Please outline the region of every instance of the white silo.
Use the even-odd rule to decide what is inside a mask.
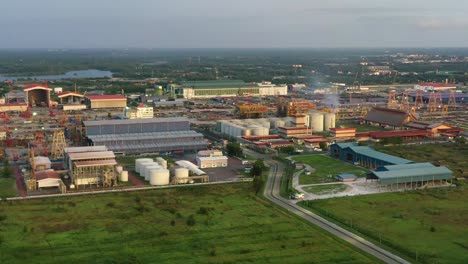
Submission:
[[[161,168],[161,166],[160,166],[156,163],[151,164],[147,164],[145,163],[141,169],[140,167],[141,173],[140,175],[143,176],[147,181],[149,178],[149,171],[152,169]]]
[[[144,166],[150,164],[154,164],[154,161],[152,160],[150,161],[143,161],[138,163],[138,174],[139,172],[140,176],[143,176],[144,170]]]
[[[335,114],[333,113],[326,113],[324,119],[324,130],[328,131],[330,128],[334,128],[335,126]]]
[[[263,136],[268,136],[269,134],[269,128],[263,128],[263,134],[262,132]]]
[[[187,183],[189,179],[186,177],[189,177],[189,170],[185,168],[176,168],[175,171],[175,176],[174,176],[176,180],[174,181],[177,183]]]
[[[115,168],[115,171],[119,174],[123,171],[123,167],[119,165],[118,164]]]
[[[128,182],[128,171],[122,171],[120,174],[120,178],[118,179],[122,182]]]
[[[250,129],[249,128],[245,128],[244,130],[243,128],[243,132],[242,135],[245,136],[251,136],[252,133]]]
[[[315,111],[309,113],[310,117],[310,126],[314,132],[323,132],[324,128],[324,117],[323,113]]]
[[[138,173],[140,173],[140,169],[139,171],[140,165],[142,162],[153,161],[153,159],[147,158],[138,158],[140,159],[136,159],[135,162],[135,171]]]
[[[263,127],[257,126],[255,126],[252,131],[253,135],[256,136],[262,136],[263,134]]]
[[[166,169],[154,169],[156,170],[151,170],[150,173],[149,180],[151,185],[168,185],[169,183],[170,174],[168,170]]]

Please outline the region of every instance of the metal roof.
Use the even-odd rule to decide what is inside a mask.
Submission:
[[[75,167],[84,167],[101,166],[105,166],[116,165],[117,163],[115,159],[110,159],[106,160],[100,160],[84,161],[80,161],[74,162]]]
[[[408,116],[412,115],[404,111],[400,110],[385,108],[376,107],[367,113],[367,115],[362,119],[371,122],[389,125],[398,127],[403,125]]]
[[[207,89],[226,88],[238,88],[251,87],[255,87],[256,85],[244,82],[245,81],[239,80],[212,80],[208,81],[189,81],[183,82],[180,84],[184,87],[190,87],[196,89]]]
[[[156,118],[134,119],[112,120],[85,121],[82,123],[86,126],[92,126],[107,125],[138,124],[154,123],[175,122],[179,122],[184,121],[189,122],[188,118],[182,117],[173,117],[169,118]]]
[[[352,142],[350,143],[336,143],[337,146],[342,149],[349,147],[358,146],[358,143]]]
[[[444,180],[451,179],[453,172],[445,167],[439,167],[433,166],[431,167],[426,167],[407,169],[402,169],[386,171],[373,171],[372,174],[376,176],[379,180],[381,184],[405,183],[414,182],[428,181],[433,180]]]
[[[357,154],[363,155],[379,160],[387,162],[393,164],[406,164],[411,162],[413,161],[401,158],[391,155],[380,152],[373,149],[367,146],[352,146],[348,148],[350,149]]]
[[[101,152],[89,152],[69,153],[68,155],[70,160],[74,161],[77,160],[96,159],[111,158],[115,158],[115,155],[113,151],[105,151]]]
[[[376,169],[378,171],[387,171],[402,170],[406,169],[423,168],[432,168],[435,166],[429,162],[425,162],[423,163],[410,163],[406,164],[390,165],[386,165]]]
[[[106,146],[86,146],[84,147],[68,147],[64,148],[64,152],[67,153],[72,153],[89,152],[99,152],[106,151],[108,150]]]
[[[87,95],[86,98],[88,98],[90,100],[126,100],[128,99],[124,96],[120,95]]]
[[[161,132],[136,133],[122,134],[113,134],[93,135],[89,135],[88,138],[94,142],[122,141],[132,140],[130,141],[139,140],[146,140],[169,139],[173,139],[175,140],[179,138],[196,137],[203,137],[203,134],[197,132],[193,130],[189,130],[185,131],[181,131]],[[172,142],[175,143],[177,142]]]
[[[336,176],[342,179],[353,179],[357,178],[357,176],[353,174],[339,174]]]

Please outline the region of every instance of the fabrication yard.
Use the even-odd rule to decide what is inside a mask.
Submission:
[[[466,202],[468,198],[468,184],[459,182],[457,187],[428,189],[413,191],[346,197],[302,202],[301,205],[371,239],[376,243],[381,243],[411,258],[416,262],[427,263],[468,263],[468,207]],[[379,148],[378,150],[412,160],[437,162],[450,168],[459,176],[466,169],[467,145],[459,146],[452,144],[427,144],[421,145],[386,147]]]
[[[292,158],[297,161],[302,162],[311,166],[315,171],[311,175],[307,175],[303,173],[300,175],[299,182],[300,185],[311,184],[334,182],[336,181],[334,177],[335,175],[343,173],[352,173],[359,177],[366,177],[367,170],[361,167],[355,166],[351,164],[332,158],[328,156],[320,155],[308,155],[306,156],[300,156]]]
[[[187,263],[187,261],[201,263],[235,263],[246,262],[291,263],[373,263],[377,261],[308,224],[274,207],[253,195],[251,184],[240,183],[225,185],[203,186],[192,186],[148,191],[14,201],[0,202],[0,263],[9,263],[65,263]]]

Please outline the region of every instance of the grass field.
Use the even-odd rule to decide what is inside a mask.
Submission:
[[[400,193],[388,193],[313,201],[302,204],[325,217],[330,217],[341,224],[372,238],[379,244],[381,238],[383,243],[405,254],[422,263],[468,263],[468,208],[467,204],[468,196],[468,184],[459,183],[458,187],[422,190]],[[416,161],[437,161],[453,170],[466,169],[466,148],[449,144],[429,145],[423,145],[401,146],[378,148],[382,151]]]
[[[14,177],[15,176],[12,176],[8,178],[0,177],[0,198],[5,197],[13,197],[17,196],[16,181]]]
[[[367,172],[367,170],[363,168],[355,166],[327,156],[321,155],[309,155],[305,156],[293,157],[294,160],[308,164],[314,168],[315,172],[310,175],[301,174],[299,180],[299,185],[307,184],[324,183],[337,181],[333,178],[336,174],[347,173],[352,173],[359,177],[364,177]]]
[[[309,193],[320,195],[331,194],[342,192],[346,190],[347,189],[347,185],[338,183],[339,184],[325,185],[311,186],[303,187],[303,190]]]
[[[297,218],[288,214],[253,195],[251,184],[238,184],[190,187],[126,193],[119,193],[78,197],[68,197],[18,201],[0,203],[0,263],[181,263],[243,263],[247,262],[264,263],[375,263],[375,260]]]

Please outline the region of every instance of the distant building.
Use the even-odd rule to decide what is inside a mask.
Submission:
[[[367,114],[362,120],[368,123],[372,123],[377,124],[381,126],[386,126],[384,125],[395,127],[401,127],[405,124],[411,121],[415,121],[417,119],[415,115],[401,110],[392,109],[388,108],[374,107],[376,108],[371,109]]]
[[[329,129],[330,133],[330,136],[336,139],[351,139],[355,138],[356,134],[356,128],[331,128]]]
[[[357,178],[356,175],[352,174],[340,174],[335,176],[335,179],[342,182],[349,182],[356,181]]]
[[[50,97],[50,93],[53,89],[46,86],[38,84],[30,84],[32,85],[27,85],[23,87],[23,90],[25,94],[26,103],[31,106],[38,106],[49,107],[51,104]]]
[[[154,112],[153,107],[148,107],[141,106],[134,108],[130,108],[126,107],[124,110],[124,116],[129,119],[136,119],[149,118],[153,118],[154,116]]]
[[[225,156],[214,156],[212,157],[198,157],[196,158],[197,164],[200,168],[210,168],[223,167],[227,167],[228,165],[228,158]]]
[[[210,81],[198,81],[182,82],[180,86],[169,86],[169,90],[175,90],[175,93],[182,95],[185,99],[200,98],[223,97],[229,97],[242,95],[251,96],[285,95],[287,95],[288,90],[287,85],[275,85],[270,82],[254,83],[248,83],[238,80],[214,80]]]
[[[422,84],[414,85],[414,89],[418,90],[429,91],[437,91],[446,90],[455,89],[458,87],[454,84],[449,84],[431,83],[420,83]]]
[[[91,109],[112,108],[125,108],[127,105],[127,100],[125,96],[119,95],[87,95],[86,98],[86,102],[87,106]]]

